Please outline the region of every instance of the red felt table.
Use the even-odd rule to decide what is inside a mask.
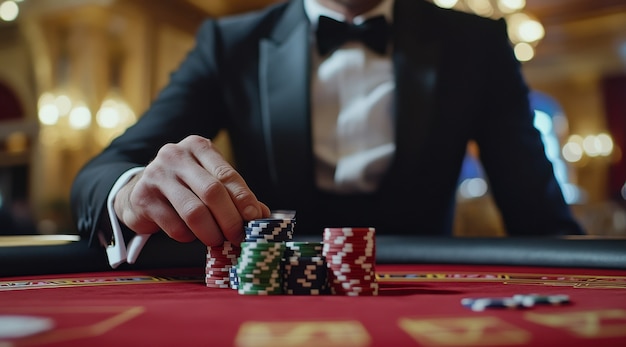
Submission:
[[[315,296],[259,296],[239,295],[236,290],[207,288],[204,283],[204,268],[195,268],[131,271],[113,271],[0,278],[0,314],[34,315],[53,318],[56,329],[35,336],[0,342],[1,346],[269,346],[547,346],[626,346],[626,271],[609,269],[577,269],[562,267],[412,264],[408,265],[378,264],[376,268],[381,292],[375,297]],[[475,312],[461,305],[461,299],[467,297],[498,297],[525,293],[570,295],[571,304],[559,306],[537,306],[525,309],[491,309]]]

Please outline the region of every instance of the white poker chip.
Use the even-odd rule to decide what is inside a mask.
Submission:
[[[0,339],[10,339],[26,337],[48,331],[54,328],[54,321],[49,318],[32,316],[12,315],[0,315]]]

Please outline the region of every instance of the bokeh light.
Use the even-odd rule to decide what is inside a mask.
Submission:
[[[490,0],[466,0],[468,7],[475,13],[482,16],[487,17],[488,17],[494,14],[494,9],[489,1]]]
[[[458,2],[458,0],[434,0],[434,3],[438,6],[444,8],[453,8]]]
[[[468,199],[481,197],[487,194],[488,189],[488,185],[484,178],[477,177],[473,178],[469,178],[462,181],[459,187],[458,193],[464,198]]]
[[[527,1],[523,0],[499,0],[497,5],[500,11],[501,11],[505,13],[510,13],[521,10],[525,7]]]
[[[16,2],[12,1],[8,0],[10,1],[5,1],[1,4],[0,5],[0,19],[1,19],[8,22],[13,21],[18,17],[19,13],[19,8]]]
[[[57,107],[53,104],[47,104],[39,107],[38,117],[40,122],[45,125],[53,125],[57,123],[59,119],[59,112]]]
[[[69,118],[69,124],[71,128],[76,129],[85,129],[89,127],[91,123],[91,112],[86,106],[80,105],[75,107],[70,111]]]
[[[61,94],[54,98],[54,103],[59,111],[60,116],[68,115],[72,108],[72,104],[71,100],[67,95],[63,94]]]

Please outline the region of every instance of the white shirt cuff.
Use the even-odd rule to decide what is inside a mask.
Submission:
[[[141,250],[147,241],[151,234],[137,234],[129,243],[127,248],[123,235],[121,226],[114,210],[113,203],[115,196],[119,191],[133,176],[142,171],[145,167],[137,167],[129,170],[120,176],[113,186],[107,198],[107,210],[113,233],[113,238],[111,244],[107,246],[106,251],[109,263],[112,268],[116,268],[123,263],[126,262],[133,264],[136,260]]]

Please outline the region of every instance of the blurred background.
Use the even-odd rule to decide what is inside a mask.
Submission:
[[[202,20],[264,7],[279,1],[271,0],[0,0],[0,235],[33,234],[75,234],[69,208],[69,192],[73,178],[82,165],[139,118],[194,43],[194,36]],[[436,0],[438,6],[507,20],[510,39],[532,92],[531,101],[535,109],[535,124],[545,138],[547,156],[551,159],[567,200],[579,220],[591,235],[626,237],[626,50],[626,0]],[[459,236],[504,236],[500,218],[491,200],[488,183],[476,158],[477,148],[470,143],[465,165],[460,177],[455,232]],[[216,141],[228,156],[228,135],[222,133]]]

